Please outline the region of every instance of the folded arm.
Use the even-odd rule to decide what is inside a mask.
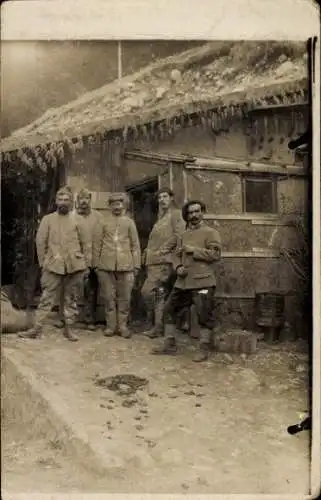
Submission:
[[[207,238],[205,243],[205,247],[192,247],[192,255],[194,260],[199,260],[204,261],[210,263],[220,260],[221,256],[221,239],[217,231],[215,232]]]

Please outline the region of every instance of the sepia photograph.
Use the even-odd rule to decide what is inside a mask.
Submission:
[[[313,140],[313,98],[316,38],[301,40],[192,39],[176,40],[1,40],[1,391],[2,491],[12,498],[18,493],[57,494],[120,494],[293,495],[306,499],[311,492],[312,388],[313,352],[312,241]]]

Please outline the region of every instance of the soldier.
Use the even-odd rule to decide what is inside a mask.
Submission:
[[[193,361],[200,362],[208,358],[212,338],[213,320],[213,301],[216,285],[216,280],[212,264],[220,259],[221,249],[221,241],[219,233],[204,223],[203,216],[206,209],[202,201],[194,200],[185,204],[182,210],[183,219],[187,222],[187,229],[177,240],[177,245],[173,261],[177,277],[174,287],[166,302],[164,310],[165,334],[163,345],[153,350],[152,354],[168,354],[176,352],[176,337],[175,318],[181,309],[195,304],[200,328],[200,339],[199,350]]]
[[[174,196],[172,191],[168,188],[161,188],[157,194],[158,200],[159,212],[158,219],[153,228],[150,234],[147,246],[143,258],[143,263],[147,269],[147,277],[141,292],[150,318],[158,305],[160,310],[155,322],[154,327],[146,333],[151,339],[163,335],[163,313],[160,302],[165,300],[169,294],[173,285],[172,278],[173,273],[171,261],[171,252],[173,249],[168,242],[173,241],[175,247],[176,240],[172,237],[181,234],[185,229],[185,224],[182,218],[181,211],[174,208]]]
[[[98,293],[98,277],[90,261],[88,272],[84,275],[84,280],[82,284],[80,297],[81,295],[84,300],[84,305],[85,321],[89,330],[95,330],[96,317],[95,317],[97,305]],[[95,231],[97,226],[101,225],[103,222],[103,216],[96,210],[92,209],[91,204],[92,195],[88,189],[83,188],[79,192],[76,199],[75,216],[80,218],[87,233],[92,245]]]
[[[73,195],[68,187],[59,189],[56,195],[57,211],[42,218],[36,238],[36,242],[39,265],[42,273],[41,278],[42,293],[36,313],[35,327],[31,331],[18,335],[23,338],[39,338],[42,334],[44,323],[56,303],[57,296],[63,296],[64,336],[71,341],[77,341],[78,337],[71,332],[70,327],[75,321],[78,313],[77,300],[79,285],[91,260],[91,246],[84,227],[72,216],[71,212],[73,201]]]
[[[139,272],[141,261],[141,255],[139,239],[135,223],[131,218],[124,214],[125,194],[112,194],[109,199],[109,206],[111,210],[111,214],[95,232],[93,247],[93,264],[98,273],[98,277],[105,303],[105,310],[107,326],[103,335],[109,337],[118,333],[124,338],[130,338],[131,334],[127,327],[131,296],[135,277]]]

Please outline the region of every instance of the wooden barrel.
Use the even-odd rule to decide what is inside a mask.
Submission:
[[[285,299],[284,294],[275,292],[265,292],[261,293],[257,293],[255,297],[256,324],[263,327],[274,328],[278,328],[283,327],[285,320]]]

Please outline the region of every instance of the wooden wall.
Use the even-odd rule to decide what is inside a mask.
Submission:
[[[103,146],[91,145],[76,153],[68,171],[68,182],[77,190],[84,185],[96,193],[96,199],[106,200],[110,191],[122,191],[127,187],[149,179],[158,178],[160,186],[173,187],[177,204],[181,206],[186,199],[198,198],[206,203],[208,212],[208,223],[219,229],[222,238],[223,250],[222,261],[217,265],[218,291],[218,313],[223,321],[227,316],[230,322],[243,320],[243,325],[249,326],[252,320],[253,298],[256,291],[277,289],[288,292],[295,292],[300,286],[298,279],[279,256],[281,247],[285,245],[298,245],[300,239],[293,229],[284,220],[284,216],[306,212],[308,203],[308,180],[301,177],[285,177],[277,179],[277,197],[278,211],[277,215],[245,216],[243,209],[242,174],[217,170],[185,169],[181,164],[158,165],[151,161],[123,160],[120,149],[107,142]],[[296,161],[294,154],[288,150],[287,143],[305,130],[307,117],[306,110],[280,109],[273,112],[254,112],[247,121],[236,120],[215,133],[208,129],[201,127],[183,129],[159,142],[138,141],[134,146],[150,152],[172,154],[190,154],[204,158],[224,157],[236,160],[263,161],[272,164],[294,165]],[[298,310],[293,309],[293,295],[289,294],[287,301],[287,320],[296,322]]]

